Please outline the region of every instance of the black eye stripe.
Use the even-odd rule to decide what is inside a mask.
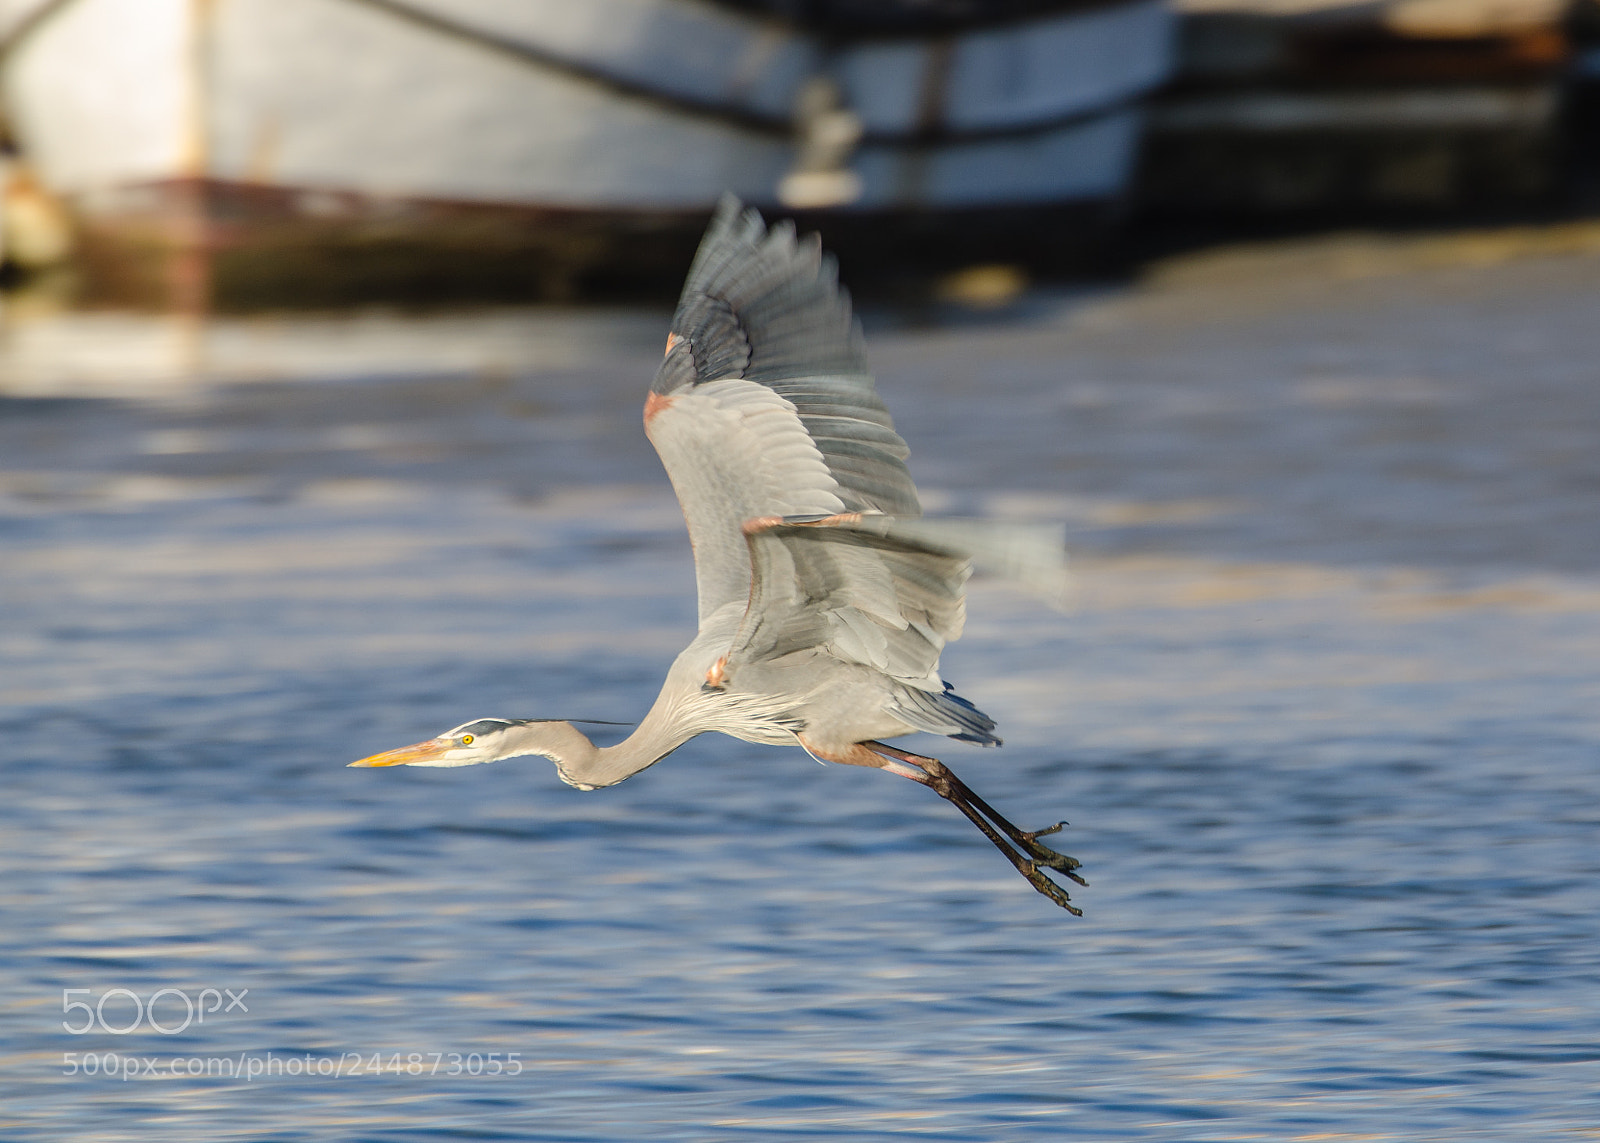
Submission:
[[[469,734],[479,738],[512,727],[557,721],[552,719],[530,719],[486,718],[472,721],[461,725],[439,736],[440,739],[458,739]],[[616,726],[629,726],[635,724],[629,723],[587,719],[573,719],[568,721],[597,725]]]
[[[447,733],[444,737],[459,738],[469,735],[476,737],[491,734],[514,724],[512,720],[502,719],[481,719],[460,726]]]

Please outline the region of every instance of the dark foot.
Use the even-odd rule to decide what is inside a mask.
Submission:
[[[1020,830],[977,795],[939,760],[911,754],[878,742],[864,743],[872,750],[916,766],[926,776],[916,779],[953,804],[979,828],[1035,889],[1072,914],[1082,917],[1082,911],[1071,904],[1066,890],[1043,872],[1043,868],[1055,870],[1081,886],[1089,884],[1074,871],[1081,867],[1081,862],[1037,842],[1038,838],[1059,832],[1066,823],[1062,822],[1036,831]]]

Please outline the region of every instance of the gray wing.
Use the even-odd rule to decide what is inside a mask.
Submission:
[[[874,388],[846,293],[838,286],[833,261],[823,256],[815,236],[797,243],[792,225],[780,224],[768,231],[757,214],[728,196],[721,204],[693,263],[669,334],[665,356],[646,401],[645,425],[679,497],[695,552],[701,622],[729,603],[746,604],[751,586],[750,552],[740,528],[750,518],[876,512],[905,517],[920,515],[920,505],[905,462],[908,451]]]
[[[904,519],[872,514],[842,514],[829,517],[756,518],[742,526],[754,570],[749,599],[726,659],[715,669],[724,683],[734,681],[742,665],[774,661],[805,652],[819,653],[836,662],[867,667],[898,683],[901,700],[920,708],[957,706],[972,710],[963,700],[947,695],[937,669],[943,646],[961,636],[965,617],[965,586],[975,565],[1060,602],[1065,586],[1065,559],[1060,526],[966,519]]]
[[[934,732],[994,743],[993,722],[950,691],[938,675],[938,660],[945,643],[959,637],[965,618],[964,586],[971,573],[971,559],[919,521],[904,522],[883,516],[848,514],[821,519],[757,519],[744,528],[754,575],[747,609],[726,660],[717,667],[722,685],[736,685],[742,667],[796,656],[867,667],[897,684],[889,689],[895,714],[910,725]]]
[[[864,665],[921,689],[942,689],[936,668],[944,643],[959,637],[965,618],[964,586],[971,573],[970,561],[962,553],[897,534],[893,518],[852,514],[817,520],[768,518],[749,521],[743,529],[754,571],[749,604],[728,656],[727,673],[733,677],[741,664],[778,659],[802,650],[821,649],[837,660]]]

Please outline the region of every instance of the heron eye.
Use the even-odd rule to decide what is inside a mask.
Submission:
[[[461,739],[461,743],[464,745],[471,745],[474,740],[474,735],[470,734],[464,734]]]

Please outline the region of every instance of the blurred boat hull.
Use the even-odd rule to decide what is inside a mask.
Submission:
[[[694,0],[532,0],[514,5],[475,0],[45,0],[16,17],[6,44],[5,94],[11,125],[34,172],[80,219],[82,263],[95,290],[129,300],[275,302],[425,292],[429,278],[459,292],[559,297],[617,277],[630,255],[648,280],[652,258],[675,262],[724,190],[774,208],[806,142],[793,113],[806,83],[827,76],[859,137],[838,163],[847,191],[836,201],[798,202],[848,232],[867,219],[1061,208],[1069,212],[1115,201],[1130,181],[1141,125],[1141,100],[1170,70],[1171,19],[1158,0],[1057,8],[1008,25],[839,43],[813,31]]]

